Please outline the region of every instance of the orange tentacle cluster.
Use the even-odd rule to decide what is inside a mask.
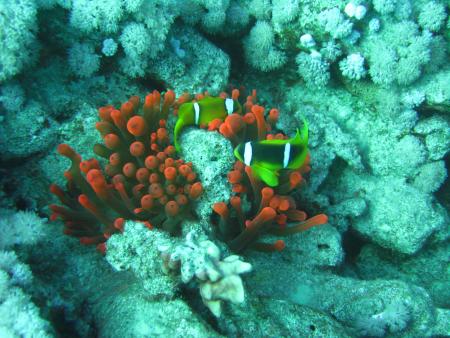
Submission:
[[[289,194],[304,182],[304,175],[310,170],[309,155],[302,167],[296,170],[280,170],[279,186],[272,188],[267,186],[252,174],[252,169],[239,161],[235,163],[233,168],[228,174],[228,179],[235,194],[228,203],[223,202],[217,203],[213,206],[214,212],[219,216],[217,230],[220,237],[229,243],[231,249],[238,252],[250,248],[262,251],[278,251],[283,250],[285,246],[284,241],[278,240],[273,243],[258,242],[259,238],[266,233],[279,236],[285,236],[306,230],[314,226],[327,223],[327,215],[321,214],[308,218],[305,212],[297,209],[296,202]],[[279,116],[279,111],[275,109],[270,110],[265,116],[263,107],[256,104],[256,90],[246,98],[243,115],[232,114],[223,121],[215,122],[213,130],[218,129],[222,134],[236,145],[241,142],[269,139],[284,139],[288,137],[280,133],[276,134],[268,133],[274,128]],[[244,201],[250,202],[248,206],[244,206]],[[233,99],[239,93],[233,92]]]
[[[175,108],[175,94],[170,90],[162,96],[157,90],[147,95],[141,108],[139,97],[133,96],[118,109],[110,105],[98,109],[100,120],[95,126],[103,138],[104,144],[94,145],[94,152],[108,161],[103,172],[98,161],[94,159],[84,161],[69,145],[61,144],[58,148],[58,152],[71,160],[71,167],[65,174],[67,181],[67,191],[53,184],[49,189],[60,201],[63,205],[50,205],[52,219],[61,218],[65,224],[64,233],[79,238],[82,244],[96,244],[98,249],[103,252],[106,248],[105,241],[112,234],[123,230],[124,219],[132,219],[144,222],[148,228],[159,227],[173,233],[177,232],[182,218],[189,210],[189,203],[199,197],[203,191],[201,183],[197,181],[197,176],[192,169],[192,164],[176,158],[174,146],[170,145],[165,122],[170,110]]]
[[[269,187],[254,178],[250,167],[246,167],[238,160],[227,176],[236,195],[231,198],[228,204],[223,202],[216,203],[212,208],[219,217],[217,232],[222,238],[229,242],[230,248],[237,252],[250,248],[262,251],[281,251],[284,247],[284,243],[281,239],[271,244],[257,241],[265,233],[280,236],[287,236],[327,222],[327,216],[322,213],[311,218],[307,218],[307,214],[303,211],[298,210],[295,200],[288,194],[303,182],[302,173],[305,173],[305,169],[309,168],[307,164],[297,171],[291,171],[282,175],[283,179],[278,187],[274,188]],[[250,205],[244,212],[243,200],[249,201]]]
[[[217,119],[210,122],[208,126],[209,131],[218,130],[221,134],[232,142],[234,146],[247,141],[256,141],[275,138],[287,138],[281,134],[272,135],[270,133],[275,126],[279,117],[279,113],[277,109],[273,109],[269,111],[266,119],[265,114],[265,108],[256,104],[256,92],[254,89],[251,94],[246,99],[243,105],[243,109],[242,114],[238,114],[234,113],[226,117],[224,121]],[[233,89],[230,97],[234,100],[238,100],[241,92],[237,89]],[[228,97],[227,93],[224,92],[219,95],[224,98]]]

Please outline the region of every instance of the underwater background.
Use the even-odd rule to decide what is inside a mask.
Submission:
[[[0,0],[0,338],[28,337],[450,337],[449,157],[450,137],[449,1],[437,0]],[[303,157],[295,165],[264,169],[276,159],[271,152],[259,152],[260,165],[237,159],[232,149],[249,141],[254,148],[265,138],[288,164],[297,129],[302,140]],[[174,128],[186,110],[185,126],[178,136],[179,148],[174,149]],[[198,113],[200,127],[187,120]]]

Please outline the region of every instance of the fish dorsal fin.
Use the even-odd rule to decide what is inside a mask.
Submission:
[[[202,98],[201,98],[198,102],[209,104],[212,102],[214,102],[219,98],[212,96],[206,96]]]

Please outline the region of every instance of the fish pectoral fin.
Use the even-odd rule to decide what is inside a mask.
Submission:
[[[181,148],[179,144],[178,140],[175,139],[174,142],[175,149],[177,153],[180,153],[181,152]]]
[[[268,185],[272,187],[275,187],[279,185],[278,173],[274,171],[270,170],[258,165],[252,165],[251,167],[253,172],[255,176],[263,181]]]
[[[177,152],[180,153],[181,150],[180,145],[178,141],[179,135],[184,127],[185,124],[183,119],[180,117],[179,117],[174,128],[174,145]]]

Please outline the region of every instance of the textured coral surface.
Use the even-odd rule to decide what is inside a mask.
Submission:
[[[439,0],[1,0],[0,11],[0,337],[444,337],[450,332],[449,222],[450,78],[449,49],[450,25],[448,1]],[[262,180],[261,169],[235,157],[235,146],[264,141],[285,145],[307,121],[308,157],[296,168],[278,167]],[[187,104],[195,122],[195,104],[206,98],[241,105],[228,115],[225,104],[216,112],[221,118],[197,125],[188,122],[178,134],[176,150],[173,136],[180,106]],[[260,156],[265,164],[281,157],[272,153]],[[212,113],[208,104],[199,111],[199,120]]]

